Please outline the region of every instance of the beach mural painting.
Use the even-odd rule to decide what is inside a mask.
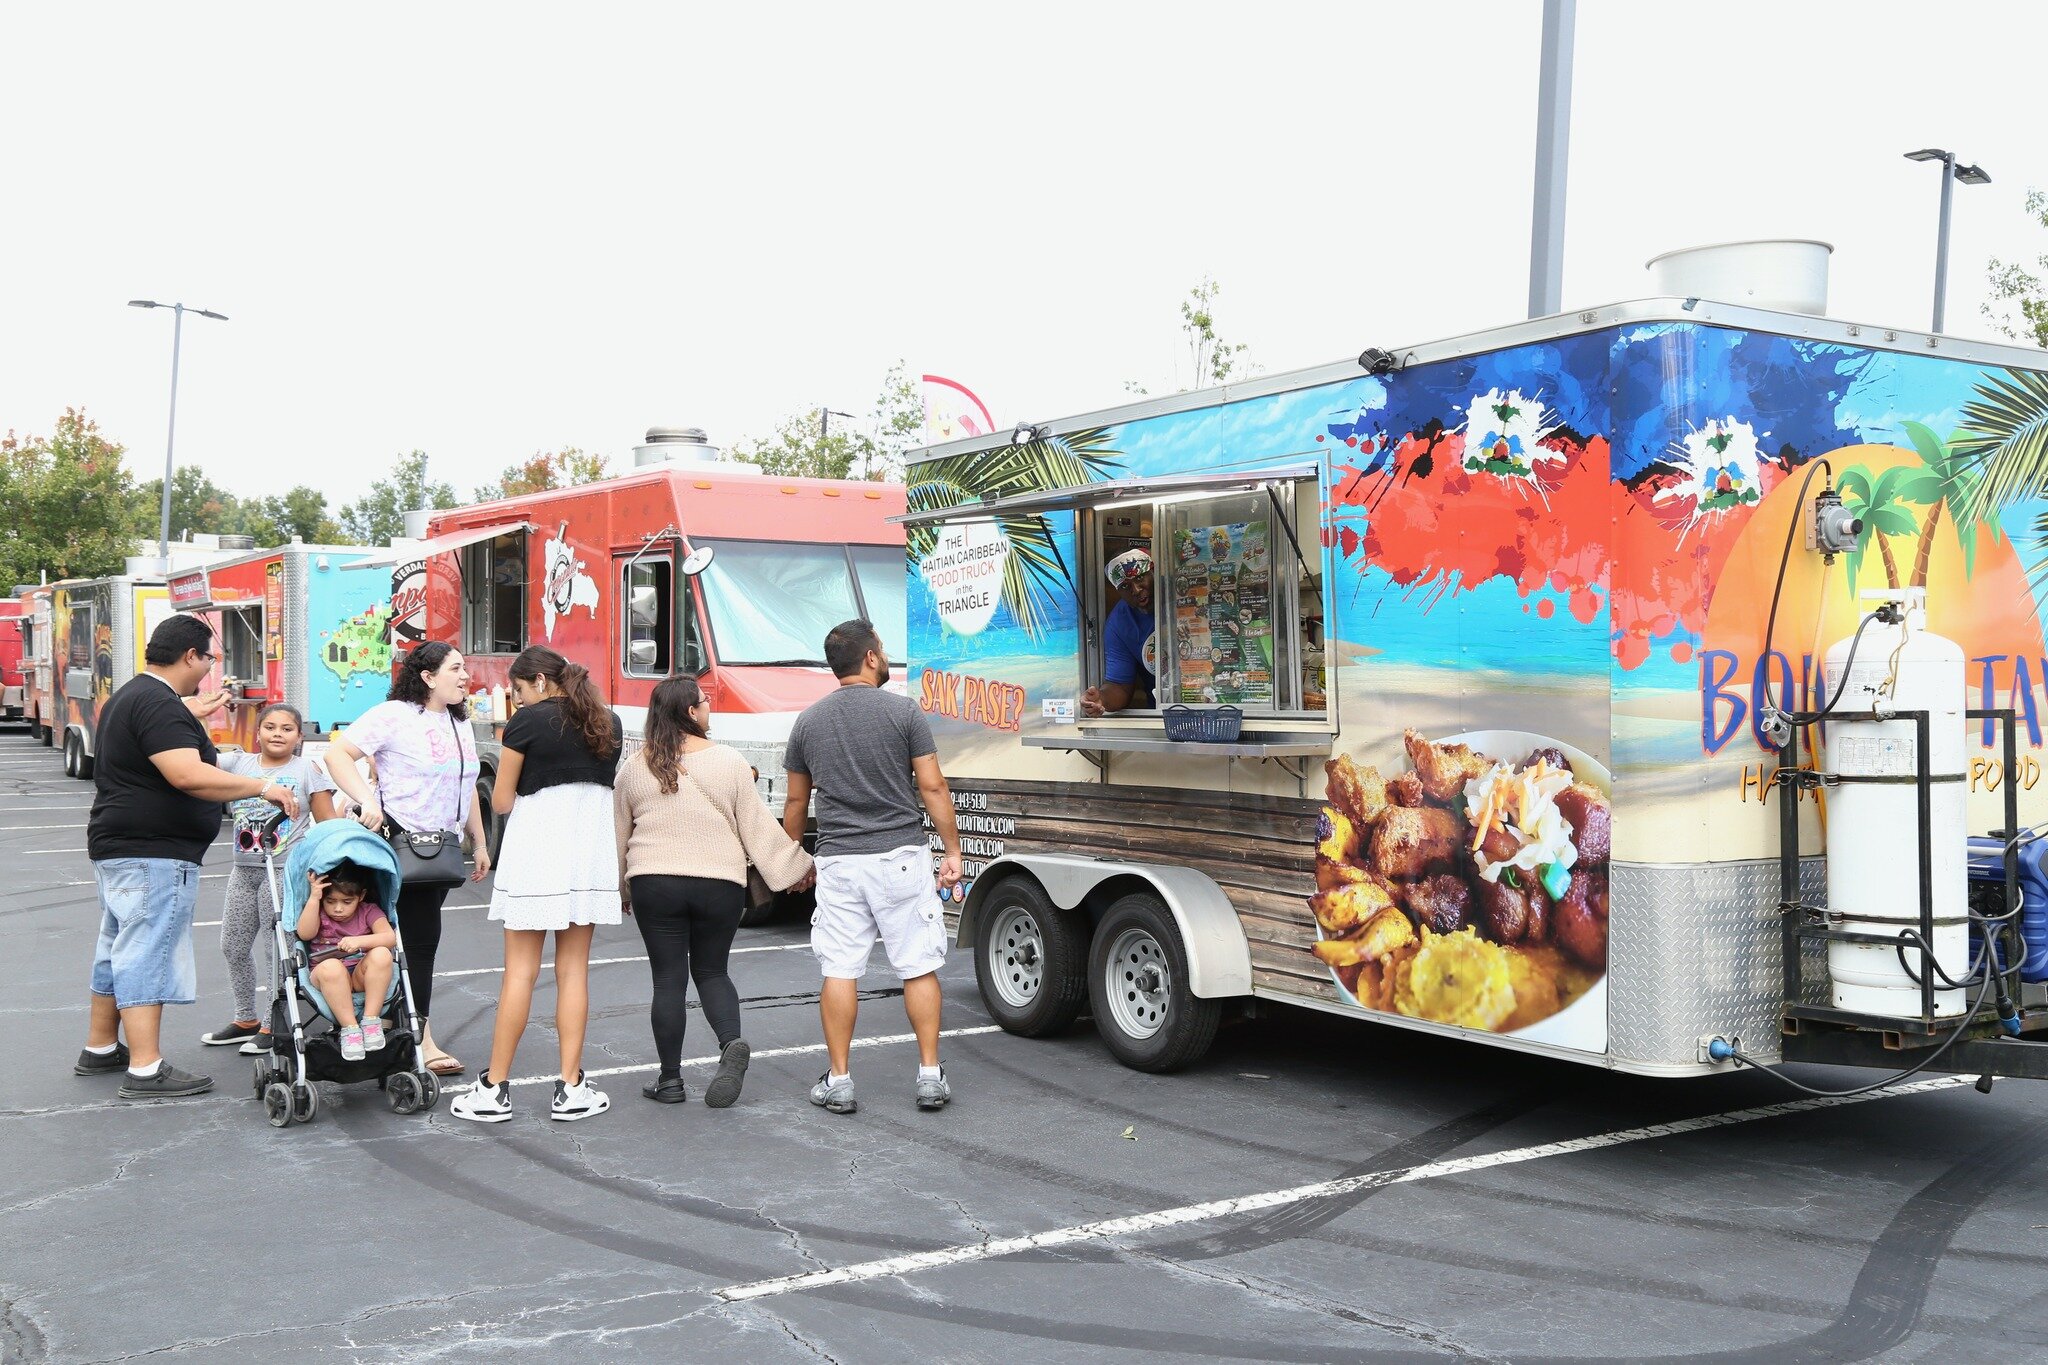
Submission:
[[[1823,704],[1819,656],[1867,611],[1866,588],[1924,587],[1931,627],[1966,649],[1978,705],[2018,708],[2024,819],[2048,818],[2048,786],[2038,785],[2048,656],[2036,588],[2048,570],[2048,467],[2048,381],[2033,373],[1684,321],[1597,330],[1075,433],[911,467],[913,511],[1115,477],[1317,465],[1321,526],[1302,528],[1324,614],[1331,699],[1329,758],[1297,789],[1248,762],[1112,755],[1104,775],[1082,756],[1024,748],[1020,739],[1073,732],[1083,648],[1076,513],[1058,511],[961,535],[949,526],[910,528],[910,657],[934,675],[926,706],[963,807],[1004,832],[982,850],[1085,852],[1198,866],[1231,896],[1253,945],[1254,984],[1319,1002],[1600,1053],[1607,1047],[1605,992],[1610,917],[1651,911],[1609,904],[1613,863],[1704,864],[1769,859],[1778,849],[1761,708]],[[1826,568],[1799,543],[1803,484],[1806,495],[1830,481],[1864,523],[1859,549]],[[1973,825],[1990,828],[2002,780],[1991,727],[1973,733]],[[1000,590],[962,602],[946,572],[1001,531]],[[1019,690],[999,703],[966,704],[963,678]],[[1771,638],[1766,620],[1788,531],[1796,538]],[[1218,792],[1229,795],[1245,833],[1217,825]],[[1808,850],[1822,846],[1818,811],[1806,811]],[[1242,553],[1243,526],[1224,530],[1224,554]]]

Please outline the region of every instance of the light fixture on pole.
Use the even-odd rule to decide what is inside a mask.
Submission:
[[[851,420],[857,420],[856,415],[842,411],[821,407],[819,411],[819,438],[822,443],[828,437],[828,429],[829,417],[838,416]]]
[[[1977,165],[1958,165],[1956,154],[1942,149],[1924,148],[1905,154],[1906,159],[1918,162],[1940,162],[1943,168],[1940,200],[1932,324],[1932,331],[1941,332],[1944,320],[1952,189],[1953,182],[1978,185],[1991,183],[1988,174]]]
[[[161,570],[168,576],[170,566],[168,544],[175,430],[175,414],[183,316],[188,312],[211,319],[226,321],[228,316],[215,311],[188,307],[181,302],[166,304],[151,300],[130,300],[129,307],[148,309],[168,307],[174,311],[174,337],[165,471],[161,495],[159,557]]]

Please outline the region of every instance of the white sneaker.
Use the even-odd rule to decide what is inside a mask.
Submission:
[[[481,1073],[476,1082],[456,1096],[450,1103],[450,1112],[457,1118],[480,1123],[498,1123],[508,1121],[512,1116],[509,1082],[493,1084],[486,1073]]]
[[[609,1109],[608,1095],[589,1084],[587,1078],[580,1073],[577,1083],[570,1085],[557,1078],[550,1117],[557,1121],[575,1121],[602,1114]]]

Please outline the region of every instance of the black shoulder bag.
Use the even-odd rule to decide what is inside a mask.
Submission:
[[[462,833],[458,828],[433,831],[408,831],[396,824],[387,813],[382,831],[392,846],[398,863],[402,887],[453,888],[465,882],[467,873],[462,852]],[[458,756],[457,806],[455,824],[461,825],[461,802],[466,780],[466,762],[455,717],[450,710],[448,717]]]

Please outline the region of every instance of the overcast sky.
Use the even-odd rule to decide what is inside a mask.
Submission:
[[[64,406],[85,405],[145,478],[161,471],[172,318],[123,307],[128,298],[179,299],[232,317],[187,322],[179,396],[178,456],[238,491],[269,493],[306,480],[345,501],[415,446],[463,493],[533,450],[572,444],[623,460],[649,424],[702,424],[721,445],[817,403],[864,413],[894,360],[976,388],[1003,424],[1120,402],[1125,380],[1174,388],[1179,300],[1205,274],[1220,282],[1219,328],[1271,372],[1510,322],[1525,312],[1540,0],[1440,0],[1429,4],[1017,5],[9,5],[0,15],[8,130],[0,139],[0,429],[46,433]],[[1752,236],[1816,237],[1835,243],[1831,313],[1860,321],[1927,325],[1939,173],[1900,154],[1945,145],[1990,171],[1991,186],[1957,188],[1948,331],[1979,337],[1986,258],[2048,252],[2021,205],[2048,177],[2040,104],[2048,6],[2037,3],[1656,3],[1580,0],[1564,290],[1568,306],[1644,295],[1644,259],[1674,247]]]

